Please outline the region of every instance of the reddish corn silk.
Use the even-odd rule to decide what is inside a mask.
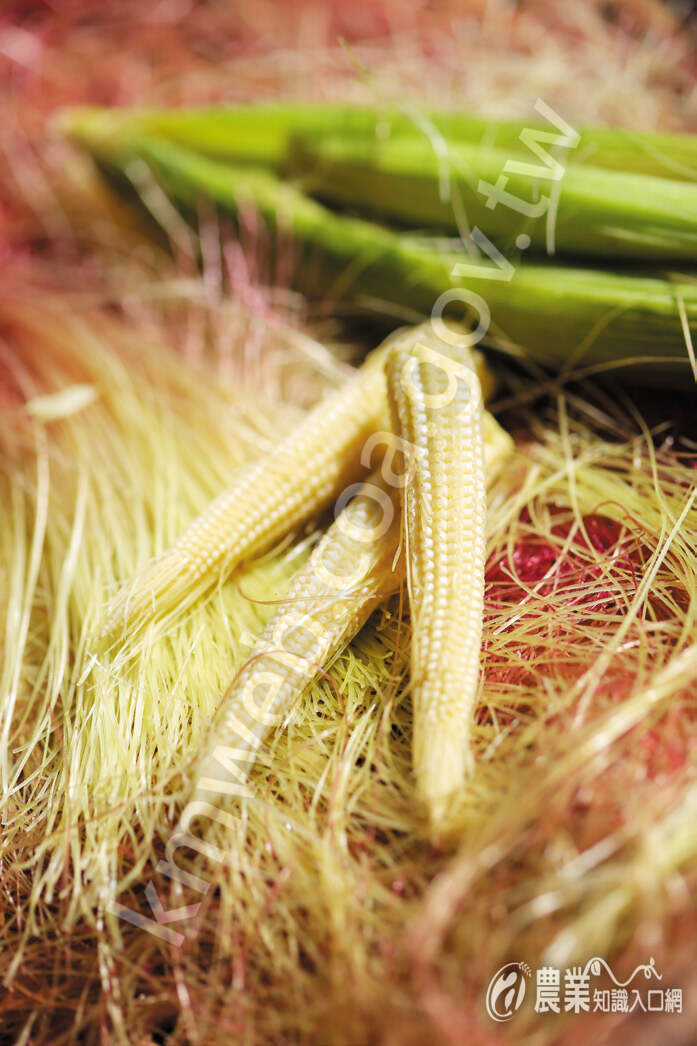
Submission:
[[[516,602],[530,598],[529,586],[535,586],[535,594],[540,597],[559,594],[567,588],[574,602],[590,602],[600,605],[616,598],[616,593],[606,590],[598,592],[594,586],[602,579],[611,580],[626,587],[626,573],[632,577],[631,589],[635,591],[637,579],[636,567],[641,565],[645,557],[636,543],[623,538],[623,524],[593,512],[582,518],[582,527],[577,527],[574,520],[566,519],[551,526],[550,533],[558,541],[554,543],[538,534],[526,534],[515,544],[512,555],[512,568],[506,555],[490,559],[486,572],[488,603],[493,604]],[[520,523],[530,523],[530,513],[524,508],[520,518]],[[596,556],[604,558],[603,565],[594,560]],[[571,534],[569,549],[563,547]],[[583,586],[588,586],[587,592],[583,594]]]

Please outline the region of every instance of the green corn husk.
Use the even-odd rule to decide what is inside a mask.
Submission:
[[[130,141],[101,135],[91,144],[83,137],[83,144],[90,144],[97,158],[127,172],[134,157],[147,162],[153,174],[184,210],[192,213],[202,196],[235,215],[241,207],[253,205],[267,223],[293,235],[302,251],[298,273],[309,266],[323,277],[312,289],[319,295],[363,306],[369,300],[388,313],[407,309],[409,318],[428,316],[441,293],[464,285],[484,299],[492,320],[484,343],[511,351],[558,370],[660,362],[651,379],[682,386],[689,377],[689,362],[678,301],[688,323],[697,321],[697,280],[669,280],[658,275],[644,276],[544,265],[518,265],[509,280],[501,279],[502,271],[493,263],[476,261],[477,276],[463,280],[453,273],[454,265],[473,264],[466,255],[441,251],[372,223],[337,215],[264,170],[233,167],[153,138],[131,136]]]
[[[231,162],[266,166],[285,176],[301,178],[305,190],[330,203],[346,205],[368,216],[391,220],[412,228],[428,227],[461,233],[477,225],[502,249],[511,250],[522,235],[527,248],[549,254],[622,258],[644,262],[697,260],[697,185],[629,170],[605,170],[578,161],[579,155],[592,158],[602,151],[609,163],[613,149],[599,149],[596,131],[586,132],[586,144],[560,149],[541,139],[538,156],[513,131],[513,124],[490,125],[488,139],[501,137],[501,145],[457,139],[459,122],[470,132],[477,122],[469,117],[439,117],[450,138],[437,142],[401,112],[386,117],[366,109],[285,106],[217,110],[158,112],[81,110],[71,115],[71,132],[89,143],[103,135],[110,142],[133,135],[162,138],[196,152]],[[674,136],[673,149],[694,147],[693,139]],[[545,132],[548,140],[560,137],[551,122]],[[508,195],[501,201],[492,196],[496,184]],[[482,181],[490,187],[486,193],[481,190]],[[647,149],[652,136],[643,136]],[[515,144],[515,152],[501,146]]]
[[[339,132],[346,141],[368,145],[377,141],[411,138],[422,142],[483,145],[538,161],[521,137],[525,130],[556,133],[556,128],[535,116],[528,120],[499,120],[454,112],[425,110],[407,106],[402,109],[379,103],[372,108],[339,104],[301,102],[248,104],[228,108],[220,107],[168,110],[147,110],[83,108],[64,113],[63,124],[74,137],[83,137],[88,144],[101,134],[111,138],[124,133],[138,133],[160,137],[213,158],[269,166],[278,171],[286,164],[291,144],[299,139],[317,143]],[[621,128],[592,127],[579,130],[579,144],[563,153],[565,162],[664,178],[697,182],[697,136],[654,133]]]
[[[516,239],[524,233],[526,246],[549,254],[612,257],[642,260],[697,260],[697,186],[641,174],[604,170],[586,166],[568,167],[558,183],[515,172],[505,174],[505,192],[514,199],[512,204],[487,199],[511,156],[503,150],[473,145],[450,145],[445,156],[437,156],[429,142],[410,138],[370,142],[351,142],[337,136],[327,140],[298,143],[291,155],[289,173],[298,178],[305,190],[325,202],[347,206],[371,217],[395,222],[408,227],[429,227],[456,233],[478,225],[502,250],[515,250]],[[486,194],[479,189],[481,180],[491,187]]]

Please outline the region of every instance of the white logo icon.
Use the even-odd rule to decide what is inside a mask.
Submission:
[[[501,967],[489,984],[486,997],[486,1007],[488,1015],[497,1022],[504,1022],[510,1020],[515,1012],[519,1009],[524,999],[526,990],[526,978],[531,976],[530,967],[525,963],[514,962]]]

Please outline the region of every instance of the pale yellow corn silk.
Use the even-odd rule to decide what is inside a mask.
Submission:
[[[65,859],[75,862],[71,911],[82,903],[80,883],[114,867],[114,845],[124,831],[150,838],[166,778],[209,721],[219,694],[228,685],[243,634],[260,629],[260,610],[231,584],[180,626],[175,638],[145,631],[127,659],[114,657],[94,640],[102,620],[104,597],[148,555],[171,544],[178,530],[222,488],[228,486],[239,467],[259,456],[297,415],[279,405],[273,416],[185,364],[181,359],[97,314],[84,316],[69,303],[0,301],[1,364],[10,388],[0,429],[2,495],[0,502],[3,565],[0,574],[0,607],[5,625],[1,678],[2,714],[0,773],[5,797],[3,847],[36,868],[33,895],[51,896]],[[296,570],[297,552],[255,569],[265,597]],[[95,906],[91,895],[84,910]]]

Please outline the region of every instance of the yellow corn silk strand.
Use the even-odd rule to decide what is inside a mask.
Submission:
[[[411,669],[414,711],[413,753],[416,787],[436,831],[444,823],[450,799],[462,786],[471,765],[469,734],[478,685],[482,629],[486,532],[486,496],[481,389],[471,351],[451,342],[466,342],[466,332],[455,335],[442,326],[444,340],[426,326],[412,331],[394,346],[386,364],[389,396],[395,427],[414,449],[413,465],[403,494],[413,635]]]
[[[297,526],[303,524],[324,509],[346,485],[369,471],[361,465],[361,453],[370,434],[389,425],[383,364],[386,349],[377,349],[345,385],[311,410],[299,426],[267,457],[251,465],[189,525],[170,549],[147,565],[108,607],[104,634],[114,634],[170,612],[176,618],[201,596],[220,573],[265,550]]]
[[[308,685],[321,669],[326,668],[362,626],[375,608],[399,583],[401,572],[398,556],[401,516],[398,487],[388,487],[374,475],[338,516],[295,579],[285,604],[275,612],[222,705],[220,718],[207,743],[194,786],[194,801],[210,802],[212,797],[233,796],[246,799],[252,796],[248,772],[257,757],[267,733],[290,716]]]

